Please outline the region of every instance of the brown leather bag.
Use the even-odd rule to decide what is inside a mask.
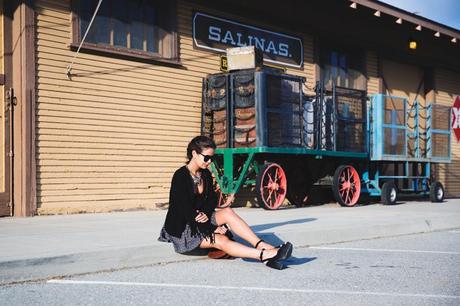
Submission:
[[[232,256],[221,250],[215,249],[211,249],[208,253],[208,257],[212,259],[231,259],[232,257]]]
[[[217,249],[210,249],[210,250],[208,253],[208,257],[212,259],[233,259],[233,257],[225,252],[221,250]],[[234,239],[233,235],[225,224],[222,226],[225,226],[227,228],[227,232],[225,234],[229,239],[234,241]]]

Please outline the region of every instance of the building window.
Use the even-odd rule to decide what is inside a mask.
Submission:
[[[320,54],[321,79],[329,88],[333,84],[339,86],[353,89],[366,90],[367,85],[366,82],[366,78],[364,73],[365,59],[363,52],[355,51],[354,52],[327,47],[322,47]]]
[[[106,0],[102,3],[84,42],[83,46],[88,49],[141,57],[173,60],[178,61],[177,43],[175,27],[176,20],[175,1],[141,0],[124,0],[110,1]],[[74,16],[73,20],[74,32],[73,42],[75,46],[80,43],[88,27],[98,2],[93,0],[73,0]]]

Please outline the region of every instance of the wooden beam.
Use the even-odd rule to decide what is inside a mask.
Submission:
[[[17,105],[14,107],[13,146],[14,161],[13,164],[13,216],[33,216],[36,212],[36,167],[35,144],[35,101],[36,97],[35,86],[35,17],[32,0],[17,0],[11,2],[12,14],[12,41],[16,43],[11,51],[12,64],[11,77]]]

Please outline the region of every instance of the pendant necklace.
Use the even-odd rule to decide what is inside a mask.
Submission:
[[[200,185],[201,181],[201,175],[196,175],[192,173],[188,167],[187,165],[187,169],[188,169],[193,181],[195,185]]]

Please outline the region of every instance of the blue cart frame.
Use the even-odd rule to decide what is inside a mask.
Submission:
[[[432,192],[432,200],[441,200],[444,190],[439,188],[440,183],[434,181],[432,174],[432,165],[438,163],[449,163],[451,159],[451,150],[450,145],[451,137],[449,108],[430,103],[426,106],[421,105],[418,101],[414,101],[411,106],[406,98],[378,94],[371,96],[368,115],[368,134],[370,138],[369,154],[370,164],[376,166],[376,170],[372,173],[368,169],[362,173],[362,180],[366,187],[361,191],[373,196],[380,196],[385,204],[393,204],[396,200],[396,192],[416,193],[426,195]],[[402,175],[386,175],[381,172],[381,164],[401,164]],[[398,133],[403,135],[402,142],[398,145],[399,151],[390,151],[391,144]],[[386,101],[396,101],[403,107],[399,109],[386,109]],[[434,109],[444,109],[447,118],[439,116],[441,112],[435,113]],[[402,180],[406,180],[408,186],[402,187],[395,183]],[[442,137],[448,142],[440,145],[438,137]],[[433,122],[433,118],[443,119],[444,125],[437,121]],[[413,149],[409,152],[409,143],[413,138]],[[404,120],[398,119],[398,113],[402,113]],[[390,186],[383,191],[386,182]],[[422,130],[422,118],[425,124]],[[413,126],[409,126],[411,119]],[[422,141],[425,145],[422,149]],[[441,146],[444,150],[438,150]],[[412,171],[415,167],[418,171]],[[422,111],[426,113],[422,116]]]

